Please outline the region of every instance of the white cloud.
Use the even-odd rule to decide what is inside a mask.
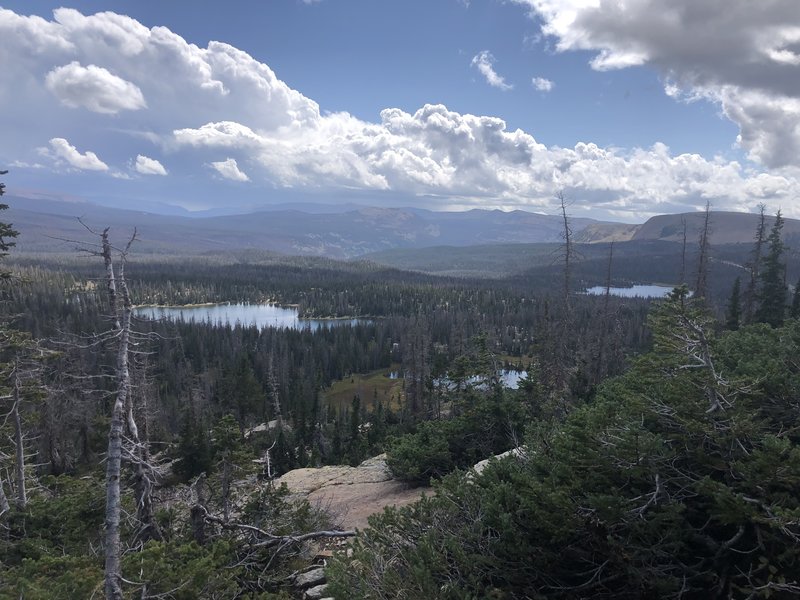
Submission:
[[[106,69],[95,65],[81,66],[76,60],[69,64],[54,69],[48,73],[45,80],[47,88],[65,105],[74,108],[82,107],[97,113],[115,114],[123,110],[138,110],[146,107],[146,103],[140,89],[134,84],[114,75]]]
[[[4,69],[0,70],[0,89],[26,90],[31,113],[38,116],[52,93],[62,102],[107,114],[139,108],[136,122],[139,128],[162,133],[223,118],[247,124],[254,129],[273,130],[280,127],[309,127],[319,118],[319,105],[282,82],[270,68],[244,52],[225,43],[212,41],[204,48],[191,44],[165,27],[148,28],[130,17],[107,12],[86,16],[74,9],[58,8],[52,21],[17,15],[10,10],[0,9],[0,37],[3,41]],[[73,115],[69,116],[77,127],[97,122],[97,115]],[[0,92],[0,105],[15,102],[14,94]]]
[[[539,77],[534,77],[532,80],[532,84],[534,88],[541,92],[549,92],[553,89],[555,84],[550,80],[545,78]]]
[[[659,70],[665,79],[665,90],[671,97],[704,98],[720,104],[725,115],[740,127],[740,143],[753,159],[771,167],[800,165],[800,57],[800,11],[796,0],[775,0],[756,4],[748,0],[672,0],[668,3],[654,0],[512,0],[528,7],[542,22],[542,33],[555,38],[558,51],[585,50],[596,52],[590,64],[597,70],[617,69],[637,65],[649,65]]]
[[[70,166],[80,170],[95,171],[109,171],[108,165],[98,158],[94,152],[88,151],[82,154],[64,138],[53,138],[48,141],[52,149],[48,152],[55,160],[65,162]]]
[[[9,165],[14,168],[33,169],[42,169],[46,168],[44,164],[38,163],[30,163],[23,161],[14,160]]]
[[[695,154],[672,155],[664,144],[628,151],[601,148],[592,143],[580,143],[571,148],[547,147],[522,130],[508,131],[504,121],[494,117],[460,114],[440,105],[427,105],[412,114],[398,109],[383,110],[380,124],[364,122],[342,112],[324,118],[317,129],[281,137],[263,136],[235,123],[209,123],[196,130],[176,131],[180,144],[200,148],[235,150],[248,153],[279,185],[302,188],[329,187],[383,190],[449,198],[448,203],[463,206],[501,205],[548,210],[555,190],[568,189],[579,205],[617,214],[644,215],[693,209],[710,199],[718,209],[748,210],[760,201],[782,203],[800,192],[796,173],[770,174],[755,172],[737,162],[704,158]]]
[[[137,155],[134,167],[137,172],[144,175],[157,175],[164,176],[168,174],[165,168],[159,161],[140,154],[141,155]]]
[[[186,128],[173,131],[176,143],[194,146],[207,146],[245,148],[257,146],[261,142],[262,138],[247,126],[231,121],[222,121],[224,122],[208,123],[198,129]]]
[[[225,161],[211,162],[211,166],[223,177],[234,181],[245,182],[250,181],[249,177],[243,172],[239,168],[235,159],[231,158],[227,158]]]
[[[471,65],[477,68],[479,72],[483,75],[489,85],[505,91],[513,89],[513,85],[506,83],[504,78],[494,70],[494,64],[495,60],[493,56],[488,50],[484,50],[472,58]]]
[[[601,214],[636,215],[690,210],[710,199],[717,209],[746,210],[761,201],[784,206],[787,216],[800,217],[800,206],[792,206],[800,195],[800,133],[796,129],[800,114],[796,98],[781,99],[775,90],[738,85],[694,85],[676,69],[663,68],[677,98],[690,94],[711,94],[742,127],[742,144],[770,164],[781,164],[782,157],[793,155],[798,164],[765,171],[748,164],[691,154],[675,155],[662,144],[626,150],[603,148],[587,142],[569,148],[547,147],[523,130],[511,130],[497,117],[457,113],[442,105],[425,105],[416,111],[386,108],[376,122],[366,122],[347,113],[321,113],[318,104],[287,85],[268,66],[230,45],[212,41],[205,49],[194,45],[164,27],[148,28],[128,17],[103,12],[87,17],[72,9],[58,9],[52,22],[0,9],[0,37],[3,41],[4,69],[0,69],[0,111],[18,116],[0,137],[0,153],[31,165],[37,140],[52,139],[46,155],[74,168],[121,174],[126,168],[111,168],[91,152],[79,153],[66,139],[90,146],[102,156],[136,156],[147,142],[170,154],[170,185],[186,185],[186,193],[202,194],[197,178],[183,179],[175,173],[204,168],[221,177],[268,187],[290,187],[297,190],[372,190],[419,196],[440,207],[497,206],[550,210],[553,191],[564,188],[576,202],[576,207],[596,208]],[[582,21],[586,2],[573,0],[572,21],[550,0],[535,0],[542,9],[554,7],[544,23],[551,35],[563,35],[570,48],[586,44],[604,54],[602,68],[640,60],[659,65],[650,50],[652,39],[616,52],[613,35],[605,48],[591,37],[596,32]],[[133,111],[120,104],[119,97],[93,85],[107,75],[136,87],[149,106]],[[78,86],[47,85],[47,76],[65,66],[89,80],[91,93],[78,94]],[[118,109],[116,114],[72,110],[61,103],[67,96],[86,108]],[[159,172],[155,161],[140,153],[132,168]],[[496,77],[488,51],[475,57],[475,68],[485,63]],[[780,64],[794,68],[786,54],[777,54]],[[88,75],[91,66],[103,70],[101,76]],[[645,0],[629,0],[624,6],[636,6]],[[795,82],[783,82],[785,94]],[[70,79],[56,74],[58,84]]]

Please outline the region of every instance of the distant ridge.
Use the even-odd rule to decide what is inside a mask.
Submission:
[[[138,227],[141,253],[189,253],[220,252],[254,249],[294,255],[310,255],[334,258],[350,258],[378,251],[396,248],[420,248],[443,245],[459,247],[486,244],[559,242],[562,227],[560,217],[527,212],[473,209],[465,212],[439,212],[421,209],[354,207],[339,213],[308,205],[308,211],[287,206],[245,214],[201,217],[181,215],[161,215],[139,210],[121,209],[84,202],[64,202],[52,199],[18,198],[7,196],[10,207],[8,218],[21,233],[17,250],[32,252],[62,252],[72,247],[61,240],[85,239],[87,234],[77,217],[96,228],[107,227],[130,229]],[[584,218],[573,218],[572,226],[575,233],[600,222]]]
[[[21,233],[17,243],[18,252],[70,252],[74,246],[62,240],[84,240],[88,236],[78,217],[94,228],[110,227],[122,230],[138,229],[140,241],[139,253],[194,254],[259,250],[294,255],[347,259],[387,250],[520,244],[561,243],[563,223],[560,217],[527,212],[474,209],[461,212],[440,212],[416,208],[383,208],[345,204],[337,209],[320,205],[285,205],[247,214],[205,216],[169,215],[47,198],[23,198],[6,196],[10,209],[6,216]],[[655,216],[640,226],[573,217],[571,223],[575,241],[582,243],[604,243],[614,241],[661,241],[676,242],[682,239],[682,217],[687,222],[687,242],[696,243],[702,222],[702,212]],[[754,213],[711,212],[712,244],[752,242],[758,218]],[[800,236],[800,221],[787,218],[784,232],[787,243]]]
[[[678,242],[683,240],[683,218],[686,222],[687,240],[694,244],[698,238],[703,225],[704,212],[693,212],[680,214],[655,216],[639,226],[632,238],[634,240],[660,240]],[[759,218],[758,214],[712,210],[710,217],[711,244],[749,243],[753,242]],[[784,239],[788,244],[800,236],[800,219],[786,219],[783,231]],[[773,226],[774,216],[768,215],[766,220],[767,230]]]

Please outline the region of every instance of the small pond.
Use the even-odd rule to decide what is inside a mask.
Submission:
[[[666,297],[674,288],[674,286],[652,285],[636,285],[629,287],[610,287],[609,290],[611,295],[631,298],[635,297],[644,298],[659,298]],[[586,290],[586,293],[592,295],[604,295],[606,292],[606,286],[595,286]]]
[[[255,326],[261,329],[272,327],[301,330],[306,329],[315,330],[346,325],[353,325],[371,322],[367,319],[303,319],[299,317],[297,308],[280,306],[272,304],[250,304],[246,303],[230,304],[226,303],[176,307],[156,306],[142,306],[134,308],[134,314],[140,318],[155,320],[165,319],[190,323],[204,323],[222,327],[245,326]]]
[[[497,372],[500,383],[505,387],[511,389],[518,389],[520,381],[524,380],[528,375],[527,371],[520,371],[503,369]],[[441,377],[434,381],[435,385],[442,385],[449,389],[456,387],[453,381],[446,377]],[[484,377],[479,376],[474,376],[467,379],[466,383],[474,385],[478,383],[478,387],[483,386]],[[389,377],[393,379],[398,378],[399,374],[395,371],[389,373]]]

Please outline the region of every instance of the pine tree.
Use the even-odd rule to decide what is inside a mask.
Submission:
[[[800,317],[800,279],[795,285],[790,312],[790,318],[796,319]]]
[[[736,330],[740,327],[741,307],[740,298],[741,282],[741,278],[738,276],[734,282],[726,313],[726,328],[730,330]]]
[[[14,229],[10,223],[0,222],[0,258],[5,257],[10,249],[16,244],[12,239],[18,237],[18,232]],[[0,181],[0,196],[4,195],[6,185]],[[9,208],[7,204],[0,203],[0,210],[5,210]],[[9,172],[6,170],[0,170],[0,175],[5,175]],[[7,273],[2,275],[7,278]]]
[[[787,287],[784,279],[785,267],[782,258],[785,247],[782,240],[782,230],[784,222],[780,210],[776,215],[774,224],[767,239],[768,251],[763,261],[760,273],[761,287],[759,296],[760,304],[756,313],[756,321],[770,324],[773,328],[781,326],[785,318]]]
[[[749,264],[750,275],[747,287],[744,296],[744,307],[743,316],[744,322],[748,324],[753,321],[758,290],[759,272],[762,259],[763,248],[766,236],[766,219],[765,212],[767,207],[763,204],[759,204],[759,218],[758,225],[756,230],[754,247],[752,253],[752,259]]]

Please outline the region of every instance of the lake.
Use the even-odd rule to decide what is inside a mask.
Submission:
[[[650,285],[636,285],[629,287],[609,287],[610,294],[616,296],[634,298],[632,297],[647,298],[659,298],[666,297],[674,288],[674,286]],[[597,286],[587,289],[585,293],[592,295],[604,295],[606,292],[606,286]]]
[[[165,319],[190,323],[204,323],[222,327],[245,326],[253,326],[263,329],[271,327],[301,330],[305,329],[316,330],[323,328],[369,323],[369,319],[303,319],[299,317],[297,308],[280,306],[272,304],[225,303],[204,305],[175,307],[155,306],[142,306],[134,308],[134,314],[140,318],[155,320]]]

